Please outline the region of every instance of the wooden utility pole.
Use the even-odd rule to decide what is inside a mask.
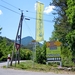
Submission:
[[[23,18],[24,20],[23,12],[21,12],[21,15],[19,24],[17,32],[15,42],[14,40],[14,45],[12,53],[11,61],[10,65],[12,66],[12,63],[15,52],[15,48],[16,49],[16,53],[15,64],[16,66],[16,62],[18,59],[18,65],[20,62],[20,53],[21,41],[22,32],[22,28]]]

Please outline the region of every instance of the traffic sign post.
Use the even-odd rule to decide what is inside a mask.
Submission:
[[[15,46],[16,44],[16,50],[18,51],[20,48],[20,44],[16,43]]]

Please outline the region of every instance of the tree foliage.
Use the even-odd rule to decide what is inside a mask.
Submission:
[[[64,47],[63,45],[61,52],[62,64],[64,66],[70,67],[68,66],[73,66],[72,57],[73,57],[72,54],[71,48],[70,50],[68,47]]]
[[[67,21],[69,22],[73,30],[74,28],[75,30],[75,1],[73,0],[67,0],[68,9],[66,11],[68,19]]]
[[[68,7],[66,11],[67,19],[67,20],[69,23],[71,27],[71,32],[68,33],[67,38],[68,44],[72,51],[73,59],[75,63],[75,1],[73,0],[67,0],[67,3]]]
[[[55,22],[54,26],[54,30],[51,38],[53,38],[55,41],[57,39],[63,43],[64,46],[66,42],[66,36],[70,30],[70,27],[68,22],[67,21],[66,11],[65,11],[67,8],[67,1],[65,0],[52,0],[52,3],[50,3],[56,7],[55,10],[54,8],[56,15],[58,15],[55,19],[54,17],[54,22]]]
[[[20,56],[21,56],[21,60],[30,60],[32,55],[32,51],[28,49],[21,49]]]
[[[43,64],[46,63],[46,43],[45,41],[42,47],[39,46],[39,44],[36,48],[36,62],[39,63]]]
[[[10,54],[11,54],[13,46],[13,43],[9,43],[9,41],[5,38],[0,37],[0,60],[2,61],[6,61],[9,53]]]
[[[74,37],[75,33],[75,29],[74,31],[75,27],[75,1],[73,0],[52,0],[51,6],[52,5],[53,5],[57,8],[54,9],[57,16],[56,17],[55,19],[54,17],[54,22],[55,22],[54,26],[54,30],[51,38],[50,39],[50,40],[54,40],[58,39],[61,43],[62,41],[62,49],[61,47],[62,50],[63,58],[66,59],[67,62],[66,63],[70,61],[68,60],[72,61],[72,58],[75,58],[75,45],[74,47],[75,43],[75,35]],[[69,57],[68,59],[66,58]],[[69,55],[71,56],[68,56]]]
[[[0,27],[0,35],[1,33],[2,27],[1,29]]]

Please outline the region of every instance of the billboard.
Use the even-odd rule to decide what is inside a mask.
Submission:
[[[61,42],[57,41],[49,41],[51,42],[47,42],[46,55],[47,58],[52,58],[53,56],[53,58],[57,57],[61,57]]]
[[[44,5],[43,3],[37,2],[36,11],[36,41],[39,42],[44,40],[44,31],[43,18]]]

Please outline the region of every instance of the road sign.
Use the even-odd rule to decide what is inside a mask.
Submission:
[[[16,43],[15,46],[16,44],[16,49],[19,50],[20,48],[20,44]]]

